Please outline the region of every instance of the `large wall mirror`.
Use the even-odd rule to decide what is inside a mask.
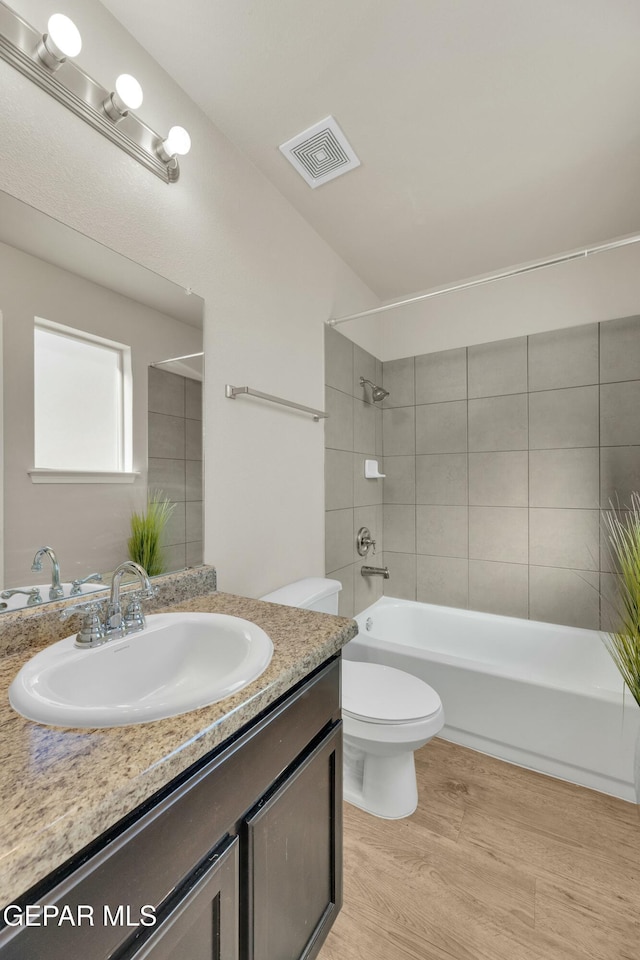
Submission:
[[[163,573],[202,563],[202,463],[203,300],[5,193],[0,193],[0,314],[2,327],[3,428],[1,591],[39,587],[43,603],[49,600],[52,564],[45,556],[42,572],[31,572],[37,549],[47,545],[55,551],[66,596],[72,582],[100,573],[107,583],[109,572],[128,556],[132,514],[145,514],[150,496],[169,500],[170,512],[160,540]],[[3,599],[2,609],[16,609],[34,598],[18,593]],[[84,593],[100,586],[91,583],[80,588]]]

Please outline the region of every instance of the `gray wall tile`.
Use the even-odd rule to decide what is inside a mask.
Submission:
[[[383,508],[383,521],[385,549],[393,552],[416,553],[416,507],[412,505],[401,505],[385,504]]]
[[[353,374],[354,362],[353,343],[333,328],[325,325],[325,384],[335,388],[347,394],[353,395]]]
[[[469,398],[485,397],[527,392],[527,337],[521,337],[468,347],[468,372]]]
[[[353,509],[327,511],[325,515],[325,569],[334,570],[349,565],[353,560]]]
[[[415,457],[410,456],[391,457],[387,456],[381,465],[386,476],[383,482],[383,500],[387,503],[399,503],[410,504],[416,502]]]
[[[185,419],[167,415],[150,412],[148,418],[148,455],[153,458],[174,459],[185,459]]]
[[[612,320],[600,324],[600,379],[601,383],[629,380],[640,379],[640,316]]]
[[[149,411],[179,417],[185,417],[185,378],[181,376],[153,367],[148,367],[148,389]]]
[[[325,448],[353,451],[354,447],[353,409],[354,399],[350,396],[331,387],[325,387],[325,409],[329,416],[325,421]]]
[[[602,446],[616,446],[640,444],[640,380],[626,382],[603,384],[600,389],[600,421],[601,425],[600,442]]]
[[[530,576],[529,589],[529,607],[531,619],[591,629],[599,629],[599,574],[591,571],[577,571],[532,565],[529,569]]]
[[[170,546],[178,544],[184,544],[186,540],[185,529],[185,502],[179,502],[174,504],[174,508],[162,534],[161,541],[162,546]]]
[[[436,454],[416,456],[416,502],[423,504],[435,504],[466,505],[468,500],[467,455],[463,454]]]
[[[475,610],[505,616],[528,618],[528,582],[529,574],[527,565],[498,562],[471,560],[469,564],[469,608]]]
[[[459,557],[464,558],[468,557],[468,510],[467,506],[423,505],[416,505],[416,550],[418,554]]]
[[[491,507],[469,506],[469,558],[476,559],[502,561],[512,563],[528,563],[528,508],[508,507]]]
[[[510,451],[509,452],[469,453],[469,503],[476,505],[499,506],[528,506],[528,451]]]
[[[465,347],[430,354],[422,355],[415,358],[416,403],[421,404],[444,401],[467,399],[467,374],[466,351]]]
[[[536,449],[597,446],[599,442],[599,419],[598,415],[599,401],[597,386],[587,386],[529,394],[530,433],[530,448]]]
[[[354,503],[353,468],[353,453],[329,449],[325,453],[325,504],[327,510],[332,510],[353,507]]]
[[[363,577],[361,573],[364,562],[362,561],[355,566],[354,577],[354,598],[355,614],[360,613],[383,595],[384,586],[384,582],[383,578],[379,576],[369,577]]]
[[[598,323],[529,336],[528,356],[529,366],[529,390],[536,391],[593,384],[599,382],[599,338]]]
[[[201,541],[203,528],[203,507],[202,500],[198,502],[188,502],[185,504],[186,512],[186,542],[192,542]]]
[[[415,407],[403,407],[394,409],[384,409],[383,414],[383,451],[385,456],[404,455],[415,454]]]
[[[187,419],[185,422],[185,454],[187,460],[202,460],[202,421]]]
[[[456,558],[425,556],[418,555],[416,559],[416,575],[417,579],[416,592],[418,601],[462,608],[466,608],[468,604],[468,560]]]
[[[339,594],[338,601],[338,615],[351,618],[355,615],[354,592],[354,565],[349,565],[336,570],[327,572],[327,577],[338,580],[342,585],[342,589]]]
[[[173,501],[185,501],[185,460],[149,458],[147,484],[150,492],[160,491],[169,499]]]
[[[638,490],[640,483],[640,446],[626,446],[624,447],[603,447],[600,452],[601,506],[606,508],[612,503],[617,506],[623,507],[629,505],[632,492]]]
[[[529,520],[530,529],[529,562],[535,565],[587,570],[599,570],[599,512],[595,510],[567,509],[557,508],[553,509],[531,508]]]
[[[187,460],[185,463],[186,497],[186,501],[202,500],[203,496],[203,465],[202,461],[193,461]]]
[[[615,513],[622,522],[626,524],[631,516],[630,511],[615,511],[602,509],[600,512],[600,566],[599,568],[601,572],[619,572],[619,565],[610,539],[611,535],[607,521]]]
[[[396,553],[385,551],[384,558],[384,565],[388,566],[391,579],[383,581],[385,595],[400,599],[416,601],[416,556],[412,554]]]
[[[600,461],[600,452],[598,447],[585,448],[545,450],[531,451],[529,455],[529,502],[531,507],[558,507],[597,508],[599,504]]]
[[[176,504],[163,536],[166,554],[165,561],[167,569],[176,569],[186,564],[193,565],[202,562],[203,536],[202,509],[202,384],[179,375],[149,367],[148,388],[148,457],[147,488],[150,493],[161,492]],[[188,541],[197,545],[188,551],[185,545]]]
[[[469,429],[469,451],[491,451],[528,450],[528,394],[513,395],[471,400],[468,403]]]
[[[337,542],[340,516],[352,518],[348,535],[343,534],[343,561],[335,566],[353,579],[353,609],[361,609],[381,594],[463,606],[497,613],[592,627],[613,622],[596,588],[602,578],[603,592],[616,584],[599,525],[598,507],[617,495],[623,505],[640,483],[640,324],[640,316],[394,361],[385,365],[343,338],[331,342],[349,394],[368,403],[357,408],[362,417],[351,463],[352,502],[363,506],[328,512],[328,549]],[[354,563],[356,526],[372,528],[393,578],[365,581],[360,575],[361,561]],[[385,410],[368,402],[371,395],[357,391],[359,373],[391,389],[393,396]],[[365,481],[362,475],[365,455],[380,459],[384,450],[386,481]],[[380,552],[367,562],[384,565]],[[602,387],[597,383],[600,359]]]
[[[198,420],[202,420],[202,398],[203,386],[201,381],[197,381],[190,378],[185,378],[185,416],[190,419]]]
[[[375,435],[375,450],[376,456],[382,457],[383,453],[383,411],[377,405],[374,409]]]
[[[162,555],[164,562],[165,572],[170,572],[183,569],[187,566],[186,547],[185,543],[166,545],[162,550]]]
[[[185,543],[185,560],[186,566],[191,567],[203,564],[204,560],[203,541],[193,541]]]
[[[600,612],[601,620],[600,629],[607,632],[617,632],[623,628],[624,618],[624,606],[622,602],[620,590],[621,588],[620,577],[612,573],[601,572],[600,577]]]
[[[372,479],[364,477],[364,465],[365,459],[372,459],[374,455],[370,452],[366,454],[354,453],[353,468],[354,500],[354,506],[364,506],[376,504],[381,504],[383,500],[383,479]]]
[[[467,452],[467,402],[463,400],[421,405],[416,406],[416,452],[420,454]]]
[[[415,404],[415,391],[414,358],[410,357],[391,361],[383,362],[383,381],[382,386],[389,391],[389,396],[382,401],[383,407],[388,408],[402,406],[410,406]]]
[[[376,445],[376,416],[377,410],[372,404],[366,403],[356,399],[353,401],[354,407],[354,422],[353,449],[358,452],[368,452],[375,451]]]

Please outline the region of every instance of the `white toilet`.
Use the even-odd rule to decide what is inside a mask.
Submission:
[[[376,816],[391,819],[407,817],[415,811],[418,801],[414,752],[438,733],[444,725],[444,712],[438,693],[423,681],[403,671],[377,664],[342,659],[342,702],[344,745],[344,799]],[[338,613],[338,594],[341,589],[340,581],[321,578],[304,578],[263,596],[261,600],[334,614]]]

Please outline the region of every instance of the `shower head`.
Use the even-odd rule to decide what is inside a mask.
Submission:
[[[382,387],[378,386],[368,379],[361,376],[360,379],[360,385],[369,384],[372,388],[372,399],[375,403],[383,400],[389,396],[389,392]]]

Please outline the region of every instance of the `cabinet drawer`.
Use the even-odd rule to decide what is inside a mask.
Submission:
[[[203,762],[148,811],[73,871],[74,861],[69,862],[70,873],[36,902],[70,906],[73,911],[80,904],[92,907],[96,916],[102,918],[105,903],[115,911],[120,904],[129,905],[134,923],[143,905],[161,906],[225,834],[233,834],[245,814],[294,760],[329,724],[339,718],[339,659],[331,661],[245,730],[230,745]],[[4,928],[0,933],[0,960],[66,960],[70,957],[108,957],[132,935],[133,929],[97,924],[93,927],[81,926]]]

